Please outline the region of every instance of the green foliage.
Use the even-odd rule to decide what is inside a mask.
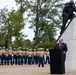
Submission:
[[[20,48],[18,47],[27,48],[33,48],[33,46],[32,42],[28,39],[26,40],[22,38],[18,39],[17,39],[12,43],[14,43],[12,47],[15,48]]]
[[[22,13],[22,14],[28,9],[29,5],[28,0],[15,0],[17,4],[19,7],[18,11]]]
[[[0,12],[0,46],[4,46],[5,39],[8,32],[8,27],[7,29],[8,23],[8,12],[9,14],[8,9],[4,8],[5,9],[1,9]]]
[[[28,16],[31,16],[30,23],[31,21],[31,25],[30,28],[33,28],[35,33],[34,41],[35,45],[35,46],[40,44],[40,42],[44,43],[46,41],[51,41],[55,38],[56,34],[56,28],[59,28],[61,24],[61,12],[60,12],[62,9],[62,0],[36,0],[34,1],[30,0],[30,2],[29,3],[31,8],[30,9],[29,13],[30,15]]]
[[[52,41],[56,39],[55,38],[57,29],[55,28],[60,28],[61,22],[62,22],[61,17],[62,5],[62,1],[64,0],[14,0],[16,1],[18,5],[20,5],[19,9],[20,9],[22,5],[22,9],[27,9],[24,7],[27,7],[28,11],[28,17],[31,19],[29,21],[31,25],[29,28],[33,28],[34,30],[35,35],[33,41],[34,47],[44,46],[45,48],[48,44],[51,45],[52,48],[55,42],[55,40],[54,42],[54,43],[50,43],[46,44],[47,40],[48,42],[52,42]],[[26,3],[28,4],[25,4]]]
[[[0,32],[1,36],[2,36],[0,40],[1,40],[1,46],[4,46],[5,43],[5,41],[8,46],[11,46],[12,41],[12,37],[15,37],[15,39],[18,38],[23,37],[21,36],[25,36],[21,33],[21,31],[24,27],[25,24],[24,23],[23,14],[22,16],[21,12],[13,10],[9,12],[7,12],[9,11],[5,8],[1,10],[0,13]],[[7,43],[6,41],[7,39]]]
[[[53,25],[48,24],[48,22],[44,21],[40,22],[37,26],[39,27],[38,32],[38,37],[34,37],[34,39],[35,43],[39,43],[38,44],[42,42],[44,43],[46,41],[52,41],[54,38],[55,33],[55,29]]]
[[[64,0],[15,0],[18,6],[18,10],[17,11],[13,9],[9,12],[8,13],[8,9],[5,8],[0,11],[0,36],[1,34],[0,41],[0,46],[4,46],[5,40],[9,39],[8,40],[8,45],[11,45],[12,43],[12,38],[15,37],[15,39],[13,47],[30,47],[34,48],[34,47],[36,48],[41,47],[48,48],[53,47],[55,43],[55,39],[57,28],[61,28],[60,27],[62,21],[61,17],[62,5],[62,1]],[[24,13],[28,14],[29,21],[31,25],[29,28],[33,28],[34,30],[35,35],[33,41],[33,43],[30,42],[30,40],[26,40],[22,39],[26,36],[23,34],[22,34],[21,30],[24,28],[25,24],[23,16],[24,16]]]
[[[54,40],[50,41],[41,42],[41,43],[36,45],[35,47],[38,48],[44,48],[45,49],[50,48],[54,48],[54,46],[56,42],[55,38]]]
[[[25,23],[24,25],[24,20],[22,14],[18,11],[13,10],[10,12],[9,19],[10,24],[9,22],[11,30],[11,34],[14,36],[19,36],[20,32],[24,27]],[[12,34],[12,32],[13,32],[13,33]]]

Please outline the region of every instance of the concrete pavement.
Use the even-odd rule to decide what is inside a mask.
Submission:
[[[49,65],[45,65],[45,67],[38,67],[38,65],[16,65],[10,66],[12,65],[6,66],[8,65],[1,66],[0,64],[0,75],[51,75],[50,72],[50,66]],[[76,70],[66,70],[66,73],[63,75],[76,75]],[[53,75],[54,75],[54,74],[53,73]]]

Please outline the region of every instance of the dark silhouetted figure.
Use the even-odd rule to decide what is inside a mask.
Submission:
[[[6,50],[8,47],[8,38],[5,39],[5,44],[4,45]]]
[[[66,55],[67,50],[68,52],[67,44],[63,42],[63,40],[64,39],[60,38],[59,41],[60,42],[55,45],[54,49],[59,49],[63,50],[64,60],[65,63]]]
[[[71,20],[75,17],[74,10],[76,13],[76,8],[73,0],[69,1],[71,2],[66,3],[64,9],[63,8],[62,18],[63,24],[62,25],[60,34],[62,34],[64,31],[66,27],[66,24],[69,19]]]
[[[61,55],[62,59],[61,57],[62,61],[62,65],[60,66],[64,66],[62,68],[64,74],[65,72],[65,63],[66,57],[66,53],[68,50],[67,44],[63,42],[63,40],[64,39],[60,38],[58,43],[55,45],[54,49],[57,50],[59,50],[63,52],[61,53],[60,51]],[[58,57],[58,55],[55,56]],[[60,61],[59,59],[58,63]]]

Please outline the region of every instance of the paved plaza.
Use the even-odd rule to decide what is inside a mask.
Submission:
[[[36,65],[16,65],[10,66],[12,65],[6,66],[8,65],[1,66],[0,64],[0,75],[51,75],[50,72],[50,66],[49,65],[45,65],[44,69],[43,67],[39,67]],[[76,75],[76,70],[66,70],[66,74],[63,75]],[[53,75],[54,75],[54,74],[53,73]]]

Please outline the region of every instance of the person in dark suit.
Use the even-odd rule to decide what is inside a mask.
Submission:
[[[63,51],[64,63],[66,58],[66,53],[68,49],[67,46],[67,45],[68,44],[64,43],[62,38],[60,38],[58,43],[55,45],[54,49],[59,49],[63,50]]]
[[[51,74],[64,74],[65,72],[65,64],[66,52],[68,51],[67,44],[63,42],[63,39],[61,37],[58,41],[58,43],[56,43],[54,49],[50,49],[50,68]]]

